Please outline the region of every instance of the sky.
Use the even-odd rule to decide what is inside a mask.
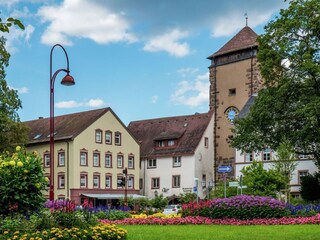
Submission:
[[[70,65],[70,74],[74,77],[76,84],[69,87],[63,86],[59,83],[64,76],[63,72],[57,75],[54,86],[55,106],[55,116],[106,107],[110,107],[126,125],[131,121],[207,112],[209,108],[209,69],[210,61],[206,58],[217,51],[240,30],[246,25],[245,14],[248,18],[248,25],[258,34],[263,34],[265,25],[277,16],[281,8],[286,8],[288,3],[281,0],[153,0],[12,0],[0,0],[1,19],[5,19],[10,16],[17,18],[26,26],[24,31],[13,27],[8,34],[2,34],[7,40],[7,49],[11,55],[9,66],[6,70],[7,75],[6,79],[10,88],[17,90],[23,107],[18,111],[21,122],[49,116],[50,94],[50,51],[55,44],[61,44],[67,52]],[[53,51],[52,62],[53,73],[58,70],[66,68],[66,58],[62,49],[56,46]]]

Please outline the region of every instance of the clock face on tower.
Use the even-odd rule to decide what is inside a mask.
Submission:
[[[228,108],[227,108],[225,112],[225,116],[228,120],[229,122],[233,123],[234,121],[236,116],[237,116],[239,112],[237,108],[235,107],[230,107]]]

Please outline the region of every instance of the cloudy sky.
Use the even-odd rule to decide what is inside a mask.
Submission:
[[[18,91],[23,107],[19,112],[22,121],[49,116],[50,50],[56,44],[63,44],[69,56],[71,75],[75,78],[76,86],[66,87],[59,84],[64,74],[58,74],[55,85],[55,115],[70,113],[105,107],[111,107],[125,124],[135,120],[190,114],[208,111],[209,89],[208,67],[210,63],[207,57],[218,50],[235,34],[245,26],[245,14],[248,14],[248,25],[258,34],[262,34],[264,25],[278,14],[280,9],[288,6],[281,0],[165,0],[66,0],[62,1],[50,0],[0,0],[1,18],[5,19],[10,16],[20,19],[25,26],[26,30],[11,29],[10,34],[3,34],[7,39],[7,48],[11,54],[10,65],[7,70],[7,80],[10,87]],[[66,59],[61,48],[55,47],[53,53],[53,71],[66,67]]]

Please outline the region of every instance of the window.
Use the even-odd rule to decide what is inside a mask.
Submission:
[[[116,132],[115,135],[115,145],[121,145],[121,133],[120,132]]]
[[[65,152],[59,152],[58,155],[58,166],[65,166]]]
[[[141,177],[139,180],[139,188],[140,190],[143,189],[143,179]]]
[[[263,156],[262,157],[263,161],[270,161],[271,159],[271,150],[268,148],[266,148],[263,152]]]
[[[112,168],[112,155],[110,154],[105,154],[105,167],[108,168]]]
[[[229,89],[229,96],[235,96],[236,94],[236,88],[231,88],[233,89]]]
[[[95,142],[98,143],[102,143],[102,130],[98,129],[96,130],[95,131]]]
[[[133,169],[134,167],[134,156],[128,156],[128,167],[129,169]]]
[[[309,171],[308,173],[308,170],[301,170],[299,171],[298,172],[298,184],[301,184],[301,178],[308,175]]]
[[[105,188],[111,188],[112,186],[112,177],[108,175],[105,177]]]
[[[148,162],[147,167],[150,168],[156,168],[157,167],[157,163],[156,159],[149,159]]]
[[[169,148],[170,147],[175,145],[175,141],[173,140],[169,140],[168,143]]]
[[[205,137],[204,140],[204,144],[205,148],[208,148],[209,144],[209,142],[208,137]]]
[[[87,152],[80,152],[80,165],[83,166],[87,166],[88,165],[87,158]]]
[[[252,162],[253,160],[253,153],[245,153],[245,162]]]
[[[117,168],[123,168],[123,155],[117,155]]]
[[[44,156],[44,167],[50,167],[50,154],[49,153],[45,153]]]
[[[159,189],[160,187],[160,178],[152,178],[151,181],[151,188],[154,189]]]
[[[108,144],[112,144],[112,132],[110,131],[106,131],[105,134],[105,143]]]
[[[58,177],[58,188],[60,189],[64,189],[65,187],[65,178],[64,174],[59,174]]]
[[[175,188],[179,188],[180,186],[180,175],[175,175],[173,176],[172,177],[172,187]]]
[[[165,147],[165,142],[163,141],[158,141],[158,147]]]
[[[93,188],[100,188],[100,176],[98,175],[94,175],[93,178]]]
[[[174,157],[173,158],[173,167],[181,167],[181,156],[176,156]]]
[[[128,176],[127,183],[128,190],[129,189],[133,189],[134,187],[134,177],[132,176]]]
[[[99,167],[100,165],[100,153],[96,152],[94,153],[93,154],[93,166],[95,167]]]
[[[80,177],[80,187],[83,188],[87,188],[87,175],[85,174],[81,174]]]
[[[123,186],[125,179],[123,176],[117,176],[117,188],[122,188],[124,185]]]

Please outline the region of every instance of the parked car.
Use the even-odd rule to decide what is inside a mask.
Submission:
[[[183,209],[181,207],[181,205],[168,205],[164,208],[163,213],[164,214],[177,214],[179,210]]]

